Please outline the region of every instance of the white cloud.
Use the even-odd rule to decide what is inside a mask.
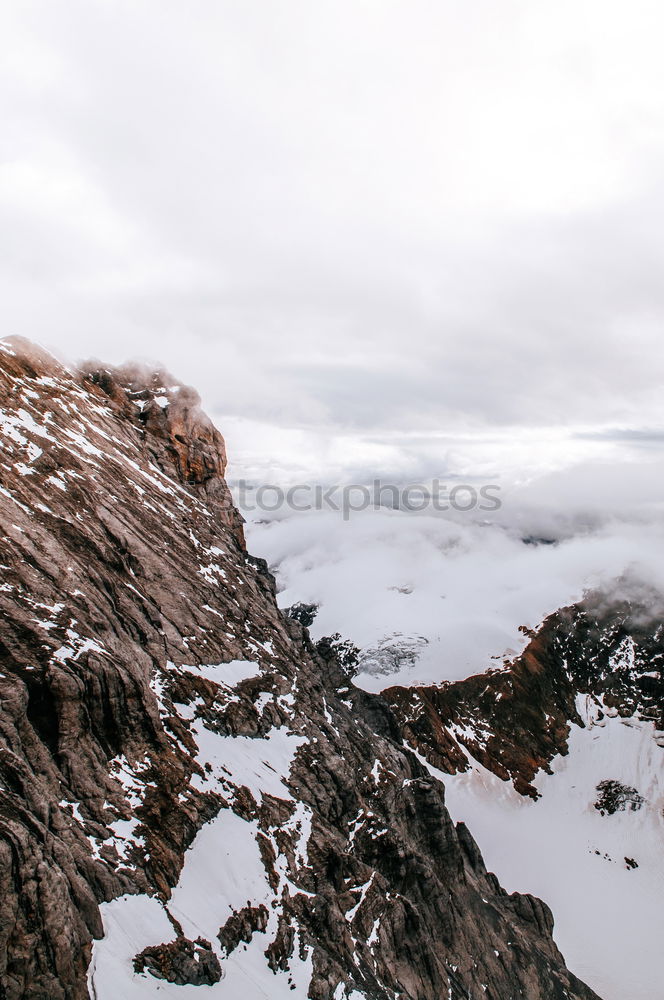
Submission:
[[[267,559],[277,575],[282,607],[301,601],[321,604],[312,630],[315,636],[340,632],[366,650],[392,634],[428,639],[415,663],[392,675],[360,678],[360,683],[374,691],[393,683],[432,683],[480,672],[526,645],[520,625],[535,629],[550,612],[579,600],[589,589],[630,597],[662,615],[652,594],[664,594],[662,513],[664,509],[664,463],[656,460],[625,463],[617,470],[613,465],[583,464],[543,476],[523,485],[503,483],[499,511],[443,514],[368,509],[345,518],[332,510],[295,513],[283,505],[277,512],[247,511],[247,534],[251,550]]]
[[[0,285],[8,333],[26,334],[71,357],[96,355],[112,362],[135,356],[154,357],[197,386],[222,427],[230,420],[278,428],[269,438],[284,467],[299,461],[289,442],[354,441],[353,451],[365,453],[376,438],[428,434],[434,451],[444,431],[449,451],[460,434],[540,427],[545,448],[551,427],[660,427],[664,304],[661,287],[664,127],[664,72],[658,46],[664,15],[652,0],[639,0],[629,10],[591,0],[555,4],[416,2],[202,2],[193,10],[174,3],[28,2],[2,13],[3,152],[0,173]]]

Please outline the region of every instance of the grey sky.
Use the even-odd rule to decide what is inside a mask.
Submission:
[[[204,0],[187,4],[166,0],[63,0],[57,3],[20,0],[0,10],[2,121],[0,176],[0,292],[4,309],[3,333],[27,334],[71,358],[92,355],[118,362],[133,356],[154,357],[200,389],[207,407],[248,464],[261,449],[297,465],[350,448],[359,464],[403,459],[408,436],[431,436],[420,455],[455,453],[458,440],[498,433],[516,444],[514,463],[550,449],[555,465],[566,433],[589,448],[630,441],[626,432],[661,429],[664,214],[664,15],[658,2],[491,0],[450,1]]]

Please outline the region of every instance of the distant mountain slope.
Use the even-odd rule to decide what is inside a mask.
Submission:
[[[552,614],[532,637],[525,651],[508,666],[437,686],[386,689],[383,694],[395,712],[410,744],[427,756],[436,767],[449,773],[467,770],[470,756],[503,779],[510,779],[521,794],[538,795],[531,781],[542,767],[547,770],[555,755],[566,752],[571,724],[584,725],[589,711],[598,723],[606,714],[652,722],[655,740],[664,745],[664,625],[660,616],[651,612],[661,600],[653,594],[650,606],[593,594],[579,604]]]
[[[642,593],[631,601],[594,594],[579,604],[551,615],[531,638],[525,652],[506,667],[440,686],[411,689],[392,688],[383,693],[398,717],[408,743],[426,759],[434,774],[444,772],[450,812],[475,830],[491,866],[510,888],[527,888],[542,895],[557,913],[556,937],[573,968],[608,1000],[651,1000],[661,989],[660,931],[664,873],[664,635],[658,594]]]
[[[31,345],[12,339],[0,342],[1,522],[0,741],[0,995],[8,1000],[213,995],[218,997],[406,1000],[472,997],[484,1000],[589,1000],[597,995],[571,975],[552,939],[551,911],[534,896],[505,893],[487,869],[466,826],[453,824],[445,807],[443,787],[402,743],[399,729],[385,701],[354,688],[334,658],[322,659],[301,627],[277,610],[272,578],[245,550],[241,524],[226,489],[224,442],[199,408],[196,395],[164,374],[96,366],[72,373]]]

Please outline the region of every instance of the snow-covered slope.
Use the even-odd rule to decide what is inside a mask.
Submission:
[[[572,727],[568,755],[555,757],[551,764],[552,774],[540,772],[534,782],[541,797],[536,801],[518,794],[510,783],[504,782],[473,759],[469,772],[445,777],[447,803],[453,818],[467,822],[482,844],[486,863],[510,890],[535,892],[549,903],[556,916],[554,935],[574,971],[607,1000],[653,1000],[661,992],[661,913],[664,894],[664,773],[661,749],[654,737],[653,724],[615,717]],[[618,781],[627,788],[637,788],[645,800],[637,810],[619,809],[612,816],[597,809],[598,785],[605,780]]]
[[[436,764],[446,772],[447,801],[454,818],[467,822],[480,838],[488,864],[509,887],[536,892],[551,905],[556,915],[555,937],[577,972],[608,1000],[629,996],[641,1000],[659,995],[662,968],[658,948],[664,880],[664,628],[649,610],[658,605],[654,594],[646,608],[594,594],[581,604],[550,617],[519,658],[504,668],[436,688],[390,689],[385,692],[400,718],[405,736],[439,774]]]
[[[95,943],[88,973],[91,994],[98,1000],[160,996],[196,997],[202,994],[230,998],[240,997],[275,998],[306,996],[313,973],[312,946],[306,946],[295,929],[288,963],[271,961],[267,948],[278,937],[282,895],[300,896],[303,890],[290,881],[284,857],[274,866],[272,882],[261,853],[261,833],[258,819],[245,819],[230,809],[222,809],[197,835],[185,855],[180,876],[168,902],[148,894],[126,895],[101,906],[105,937]],[[224,736],[209,730],[197,719],[190,729],[199,749],[195,759],[204,772],[197,783],[204,792],[215,791],[222,796],[234,788],[248,789],[259,810],[276,798],[293,814],[270,832],[270,845],[276,859],[281,856],[275,835],[293,834],[293,847],[300,863],[307,866],[312,810],[294,799],[286,785],[296,751],[306,740],[285,727],[273,728],[262,738]],[[196,962],[207,957],[221,978],[215,983],[171,984],[148,974],[136,974],[133,959],[151,946],[176,942],[184,935],[189,941],[207,941]],[[249,932],[242,935],[248,939],[229,954],[217,934],[243,911]],[[220,683],[225,671],[216,670]],[[251,934],[251,916],[257,923]],[[250,902],[253,914],[245,913]]]

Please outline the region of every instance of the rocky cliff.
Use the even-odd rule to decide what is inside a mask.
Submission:
[[[443,786],[407,747],[387,701],[356,689],[332,654],[321,656],[302,627],[277,610],[272,579],[263,564],[246,554],[241,523],[224,482],[224,441],[199,409],[197,396],[165,373],[91,366],[72,372],[29,344],[12,339],[0,342],[1,487],[0,590],[0,998],[43,1000],[159,996],[309,997],[313,1000],[460,1000],[589,1000],[596,995],[568,972],[552,937],[552,913],[533,896],[506,893],[487,869],[469,830],[449,819]]]

